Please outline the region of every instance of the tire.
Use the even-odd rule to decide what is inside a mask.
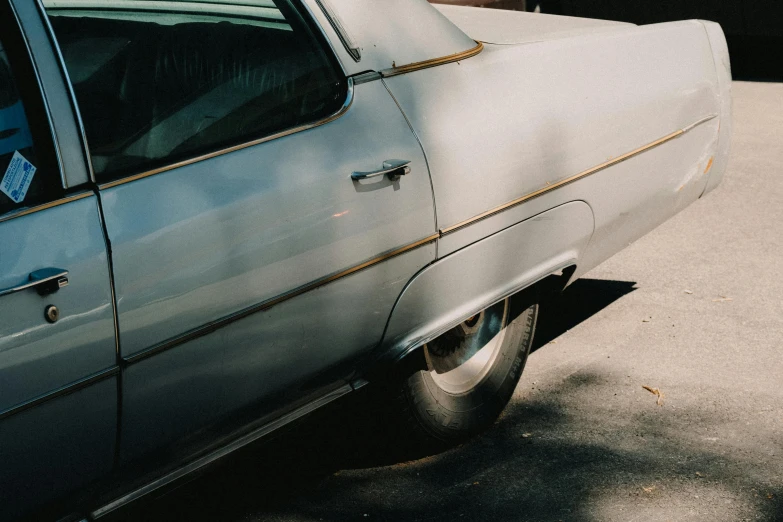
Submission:
[[[537,299],[531,297],[531,291],[503,300],[470,318],[423,347],[428,369],[416,371],[403,380],[398,397],[398,403],[404,415],[413,443],[437,450],[459,443],[483,431],[493,424],[508,403],[523,371],[533,340],[538,311]]]

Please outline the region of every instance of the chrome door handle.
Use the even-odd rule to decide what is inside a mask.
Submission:
[[[45,268],[30,273],[27,281],[16,286],[0,290],[0,297],[8,295],[32,288],[36,289],[40,295],[45,295],[53,293],[69,284],[68,275],[68,271],[56,268]]]
[[[386,175],[392,180],[399,179],[400,176],[409,174],[411,172],[410,161],[404,160],[388,160],[383,162],[382,169],[376,171],[366,172],[353,172],[350,177],[354,180],[361,180]]]

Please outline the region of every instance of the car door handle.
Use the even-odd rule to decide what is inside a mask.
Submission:
[[[411,172],[410,161],[406,160],[385,160],[382,165],[382,169],[376,171],[364,172],[353,172],[350,177],[354,180],[361,180],[386,175],[392,180],[399,179],[400,176],[406,175]]]
[[[0,290],[0,297],[16,293],[28,289],[35,288],[41,296],[53,293],[69,284],[68,275],[68,271],[56,268],[45,268],[30,273],[27,281],[16,286]]]

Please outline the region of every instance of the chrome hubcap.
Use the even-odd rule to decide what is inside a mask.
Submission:
[[[508,319],[508,298],[488,308],[465,321],[426,345],[425,352],[431,375],[436,384],[445,391],[454,394],[464,393],[475,387],[486,377],[500,353],[505,336]]]

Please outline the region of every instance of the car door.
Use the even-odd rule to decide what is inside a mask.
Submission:
[[[346,383],[358,363],[379,341],[394,302],[408,280],[435,257],[434,198],[422,149],[381,80],[356,85],[346,77],[324,38],[298,2],[277,0],[252,8],[241,2],[199,3],[156,2],[154,11],[127,3],[108,11],[93,1],[88,12],[52,2],[47,11],[73,80],[100,189],[112,250],[123,361],[122,462],[128,462],[157,448],[187,449],[218,421],[269,418]]]
[[[97,198],[94,192],[77,188],[63,190],[65,156],[48,121],[50,116],[26,46],[16,15],[7,1],[0,2],[0,218],[0,520],[9,520],[65,495],[111,471],[114,462],[116,437],[117,377],[115,330],[107,254]]]

